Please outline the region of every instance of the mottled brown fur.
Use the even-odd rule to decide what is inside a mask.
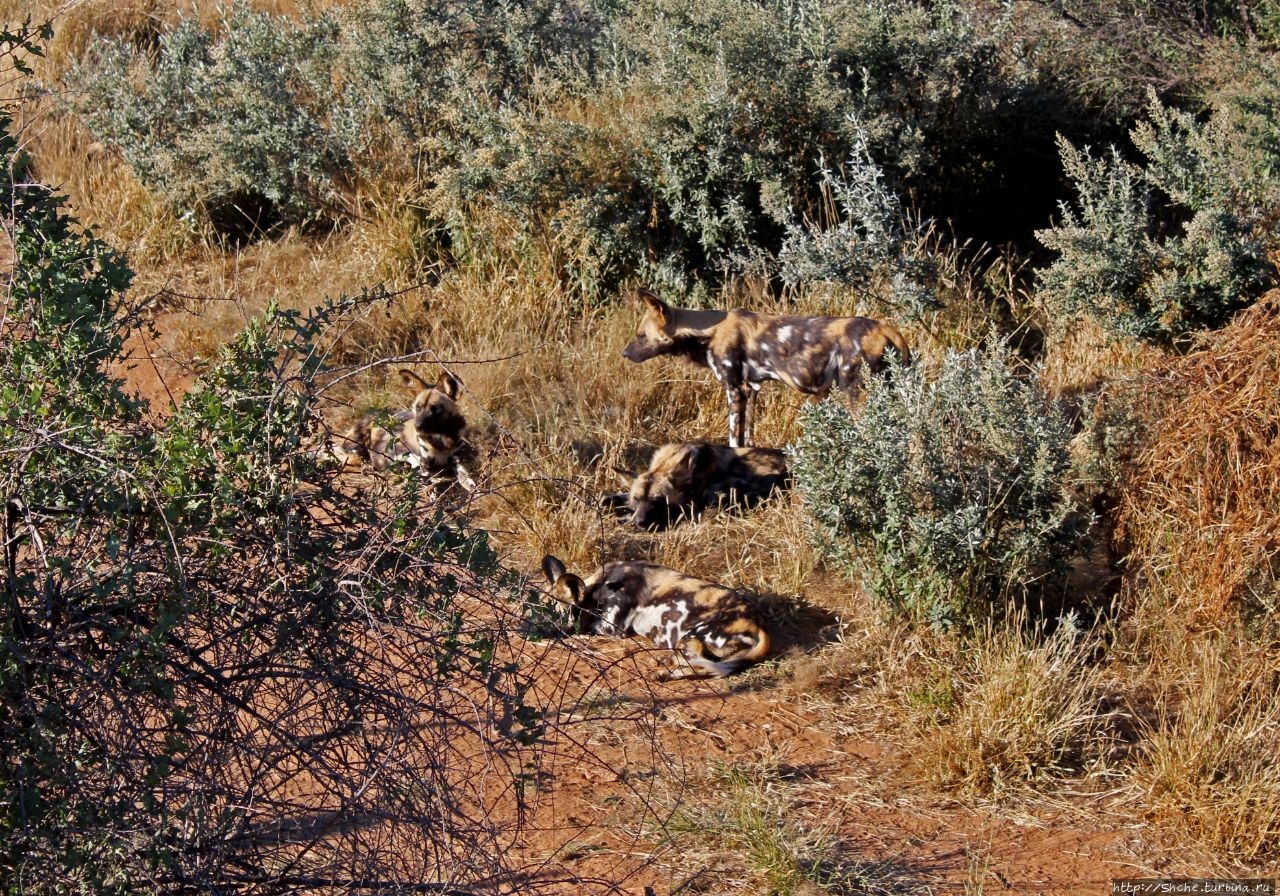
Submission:
[[[656,564],[634,561],[616,561],[604,564],[585,580],[568,572],[561,561],[548,554],[541,565],[554,598],[570,607],[571,629],[576,633],[624,637],[638,634],[675,651],[684,661],[687,669],[664,676],[671,678],[703,674],[724,677],[768,656],[771,640],[756,609],[737,591]]]
[[[752,507],[776,492],[790,487],[790,480],[784,453],[780,450],[764,448],[739,448],[696,441],[664,445],[656,450],[647,470],[639,474],[617,471],[628,485],[628,492],[605,496],[602,503],[640,528],[663,529],[681,518],[694,518],[717,505],[741,510]]]
[[[452,472],[468,491],[475,486],[469,475],[458,463],[456,456],[462,445],[467,423],[456,400],[462,385],[453,375],[443,372],[435,384],[429,384],[413,371],[402,369],[398,374],[413,396],[410,407],[395,414],[401,425],[392,432],[377,424],[375,415],[367,415],[334,442],[333,452],[348,463],[369,463],[377,470],[384,470],[395,463],[407,463],[430,474]]]
[[[895,351],[903,363],[910,363],[910,350],[904,337],[892,323],[864,317],[803,317],[764,314],[738,309],[723,312],[682,309],[665,304],[655,293],[641,289],[639,294],[646,308],[635,337],[624,349],[623,356],[638,363],[660,355],[674,355],[710,369],[725,391],[729,409],[730,446],[750,445],[755,394],[765,380],[777,380],[807,394],[823,394],[834,386],[846,394],[851,403],[857,400],[863,363],[872,373],[884,369],[886,352]]]

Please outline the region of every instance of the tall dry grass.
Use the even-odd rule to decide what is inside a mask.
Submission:
[[[1211,855],[1243,862],[1273,860],[1280,856],[1280,766],[1275,761],[1280,752],[1280,653],[1236,636],[1185,644],[1176,680],[1162,680],[1155,693],[1153,716],[1142,730],[1143,755],[1132,781],[1148,820],[1193,841]]]
[[[919,694],[918,746],[911,759],[920,774],[941,787],[972,793],[988,794],[1039,786],[1050,780],[1100,773],[1110,755],[1115,720],[1110,700],[1109,671],[1094,661],[1099,646],[1096,637],[1077,631],[1071,624],[1061,624],[1051,636],[1034,636],[1017,625],[992,631],[966,651],[960,667],[934,689]]]
[[[1274,292],[1186,355],[1165,360],[1122,389],[1138,389],[1141,400],[1131,403],[1140,444],[1126,461],[1127,475],[1120,488],[1117,535],[1127,556],[1120,598],[1124,613],[1112,652],[1141,718],[1129,781],[1151,821],[1179,843],[1194,844],[1210,862],[1261,862],[1280,856],[1280,778],[1273,761],[1280,743],[1280,633],[1275,620],[1280,598],[1280,313]]]

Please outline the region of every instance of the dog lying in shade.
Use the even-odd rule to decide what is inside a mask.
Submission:
[[[616,470],[627,486],[627,491],[602,497],[602,505],[641,529],[662,530],[682,519],[695,519],[709,509],[721,506],[734,509],[749,509],[776,493],[789,488],[791,481],[783,450],[751,447],[739,448],[698,441],[662,445],[655,452],[647,469],[640,473]]]
[[[607,562],[585,580],[567,571],[562,561],[548,554],[541,562],[552,598],[568,606],[572,633],[625,637],[637,634],[676,652],[678,668],[659,677],[666,680],[702,676],[724,677],[766,658],[771,648],[770,636],[754,606],[732,589],[652,563],[633,561]]]

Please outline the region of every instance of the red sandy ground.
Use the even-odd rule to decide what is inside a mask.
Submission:
[[[781,667],[769,665],[726,681],[690,680],[656,684],[659,658],[640,641],[573,640],[528,646],[541,656],[538,689],[548,705],[562,707],[562,720],[533,793],[511,864],[531,869],[525,888],[542,893],[589,894],[764,893],[763,884],[725,844],[686,833],[663,842],[663,822],[691,810],[723,811],[715,770],[737,769],[788,802],[782,819],[837,840],[839,864],[861,881],[838,892],[933,893],[1109,894],[1115,878],[1197,873],[1146,838],[1151,835],[1113,799],[1105,803],[1096,796],[981,806],[942,795],[904,776],[909,740],[875,732],[873,727],[837,722],[857,715],[790,691]],[[190,383],[188,374],[149,359],[149,346],[137,345],[132,368],[121,372],[160,415]]]
[[[578,879],[556,892],[573,893],[750,893],[765,892],[734,858],[686,835],[663,847],[657,842],[660,821],[685,805],[715,806],[716,779],[707,768],[769,769],[761,786],[785,789],[792,801],[784,817],[839,839],[841,860],[866,887],[839,892],[1109,894],[1111,879],[1155,875],[1149,863],[1134,858],[1141,845],[1136,830],[1112,816],[1102,825],[1096,813],[1070,807],[973,808],[903,778],[903,748],[891,740],[852,731],[832,732],[830,707],[811,706],[776,683],[767,667],[727,681],[652,682],[660,661],[637,640],[609,642],[575,640],[555,647],[564,657],[562,677],[544,676],[549,702],[564,706],[566,692],[607,694],[613,711],[632,716],[631,722],[583,722],[583,736],[550,758],[522,844],[525,855],[547,861],[541,880]],[[583,660],[572,653],[574,646],[589,643],[593,656]]]

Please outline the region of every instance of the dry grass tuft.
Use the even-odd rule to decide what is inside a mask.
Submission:
[[[141,50],[155,46],[163,29],[177,22],[180,4],[166,4],[156,0],[81,0],[81,2],[62,4],[49,10],[54,22],[55,36],[49,48],[50,73],[63,74],[72,59],[82,56],[94,34],[133,44]]]
[[[1148,819],[1220,855],[1250,861],[1275,858],[1280,852],[1280,767],[1275,761],[1280,749],[1280,666],[1276,658],[1250,644],[1223,638],[1189,648],[1181,681],[1166,683],[1155,699],[1156,713],[1144,732],[1144,757],[1135,778]]]
[[[1119,337],[1105,330],[1095,323],[1085,318],[1078,321],[1067,331],[1050,336],[1044,352],[1041,377],[1047,391],[1056,395],[1073,395],[1095,391],[1103,383],[1133,375],[1156,365],[1168,355],[1163,349],[1136,340]]]
[[[918,891],[918,882],[905,880],[900,873],[885,865],[854,861],[836,833],[804,812],[800,804],[806,781],[773,755],[748,763],[711,763],[701,777],[688,780],[685,789],[667,796],[671,808],[660,830],[653,832],[668,848],[682,856],[684,865],[716,870],[715,876],[699,875],[692,880],[709,892],[721,892],[707,876],[722,882],[737,879],[747,886],[732,892],[766,892],[780,896],[816,896],[823,893],[874,896]]]
[[[992,632],[973,644],[959,667],[912,695],[918,709],[918,747],[912,759],[922,775],[940,787],[971,793],[999,793],[1097,769],[1109,751],[1111,714],[1105,707],[1106,682],[1103,670],[1089,662],[1097,646],[1094,639],[1063,623],[1055,633],[1039,641],[1015,626]]]
[[[1146,426],[1148,433],[1123,492],[1119,515],[1120,533],[1130,547],[1127,589],[1157,614],[1173,613],[1191,628],[1212,627],[1243,608],[1247,614],[1274,614],[1280,607],[1280,403],[1277,399],[1280,366],[1280,292],[1274,292],[1227,327],[1207,338],[1199,350],[1166,363],[1151,375],[1152,391],[1162,393],[1167,400]]]

